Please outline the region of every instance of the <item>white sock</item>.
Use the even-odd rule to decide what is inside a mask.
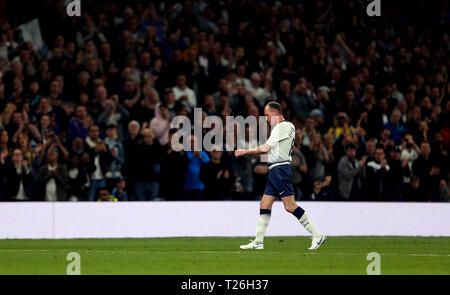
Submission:
[[[299,220],[299,221],[304,228],[314,237],[318,237],[322,235],[312,223],[309,217],[305,212]]]
[[[265,233],[268,226],[270,222],[271,216],[271,214],[260,214],[258,219],[258,223],[257,225],[255,242],[258,244],[262,244],[263,242]]]

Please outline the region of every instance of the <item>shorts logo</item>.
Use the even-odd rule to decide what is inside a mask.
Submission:
[[[285,191],[283,191],[279,193],[280,197]]]

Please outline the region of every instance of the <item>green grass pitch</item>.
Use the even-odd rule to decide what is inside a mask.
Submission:
[[[450,275],[450,237],[329,237],[327,242],[319,250],[313,251],[306,250],[310,245],[310,237],[266,237],[264,250],[240,250],[239,245],[247,242],[250,238],[163,238],[141,239],[76,239],[54,240],[0,240],[0,274],[12,274],[16,275],[29,274],[66,274],[66,268],[69,263],[66,259],[68,252],[79,252],[81,259],[81,274],[111,275],[131,274],[193,275],[200,274],[205,275],[209,274],[226,275],[238,274],[267,275],[283,275],[306,274],[310,275],[339,274],[365,275],[367,267],[370,262],[366,259],[369,252],[378,252],[381,256],[381,275]]]

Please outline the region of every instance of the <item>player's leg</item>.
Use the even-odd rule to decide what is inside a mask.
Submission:
[[[263,195],[263,196],[260,203],[260,215],[259,215],[257,228],[256,235],[256,240],[255,238],[256,243],[263,243],[265,233],[270,222],[271,216],[271,211],[274,201],[275,203],[276,197],[268,195]]]
[[[248,244],[240,246],[241,249],[263,249],[263,242],[265,233],[270,222],[271,216],[271,211],[274,201],[275,203],[276,197],[269,195],[264,194],[261,200],[260,205],[260,214],[258,218],[256,233],[256,238]]]
[[[306,212],[302,208],[296,204],[295,199],[293,195],[288,195],[290,196],[285,196],[281,198],[285,207],[286,211],[294,215],[298,219],[300,223],[312,236],[312,244],[310,250],[318,249],[326,241],[326,237],[314,226]]]

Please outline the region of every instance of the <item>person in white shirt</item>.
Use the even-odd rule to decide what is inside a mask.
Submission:
[[[173,87],[173,91],[175,96],[175,101],[180,101],[184,104],[191,109],[195,108],[197,104],[197,101],[195,92],[186,85],[186,79],[185,75],[182,75],[182,74],[177,76],[176,80],[177,86]]]
[[[260,75],[256,72],[254,72],[251,76],[251,85],[248,90],[251,95],[261,104],[259,105],[265,105],[267,97],[265,95],[265,91],[261,86],[260,88],[261,79]]]
[[[256,233],[256,238],[248,244],[239,246],[242,249],[264,249],[263,244],[264,235],[269,224],[271,216],[271,208],[277,197],[280,197],[286,210],[294,215],[302,225],[312,236],[312,244],[310,250],[318,249],[326,240],[326,236],[317,230],[303,209],[296,204],[294,196],[294,191],[292,183],[292,171],[290,166],[292,149],[294,144],[295,136],[295,128],[293,124],[284,119],[281,105],[276,102],[269,102],[264,109],[264,113],[272,129],[270,136],[265,144],[253,148],[245,149],[238,149],[234,152],[236,157],[247,155],[268,153],[268,162],[269,170],[267,180],[267,185],[260,203],[260,213]]]

